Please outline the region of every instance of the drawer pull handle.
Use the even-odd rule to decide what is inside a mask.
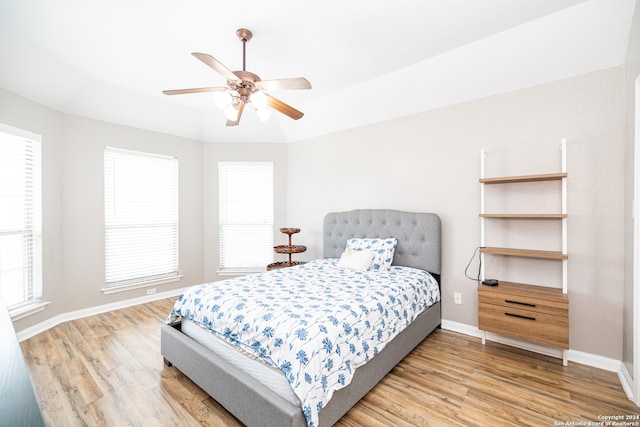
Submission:
[[[505,312],[505,315],[520,318],[534,321],[537,319],[534,317],[517,314]]]
[[[536,307],[536,304],[531,303],[527,303],[518,301],[510,300],[505,299],[505,303],[508,303],[521,305],[531,307]]]

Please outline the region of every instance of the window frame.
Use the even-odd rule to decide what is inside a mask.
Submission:
[[[8,230],[0,231],[0,235],[28,234],[30,243],[27,248],[23,248],[27,254],[23,253],[21,264],[23,265],[22,275],[27,277],[27,289],[22,289],[21,293],[26,294],[27,298],[22,301],[10,305],[5,301],[10,316],[14,321],[28,316],[43,310],[49,302],[43,300],[43,256],[42,205],[42,139],[41,135],[22,129],[0,123],[0,132],[4,138],[25,141],[24,152],[30,151],[31,168],[26,157],[24,167],[24,180],[25,186],[19,191],[31,202],[21,211],[25,226],[17,230]],[[12,178],[6,181],[15,182]]]
[[[178,157],[111,147],[104,147],[104,201],[105,271],[103,293],[108,294],[177,281],[181,279],[180,268],[179,243],[179,162]],[[111,176],[107,162],[112,161],[108,157],[125,161],[125,156],[131,159],[139,158],[141,162],[145,160],[160,160],[170,162],[165,174],[175,173],[175,181],[170,183],[169,194],[164,202],[172,202],[170,208],[172,217],[168,223],[155,223],[152,218],[147,218],[145,222],[140,222],[140,218],[135,218],[135,213],[130,213],[128,217],[122,214],[122,218],[129,219],[126,223],[110,214],[110,210],[115,210],[115,205],[118,201],[117,197],[121,197],[119,203],[125,203],[122,198],[132,194],[115,195],[112,186],[117,185],[114,180],[121,179],[121,177]],[[122,265],[109,258],[110,250],[109,246],[110,238],[120,230],[130,230],[134,233],[143,229],[164,228],[170,227],[171,249],[164,252],[172,258],[167,270],[145,275],[136,275],[109,281],[109,275],[113,277],[115,270],[110,272],[110,262],[122,270],[126,270]],[[129,201],[126,206],[133,212],[134,205]],[[157,187],[159,180],[153,180],[153,188]],[[139,202],[138,197],[130,199]],[[145,236],[152,240],[154,236]],[[122,249],[114,245],[113,249]],[[133,269],[128,273],[133,275]],[[137,208],[136,213],[142,210]],[[126,188],[134,186],[130,184]],[[151,193],[150,187],[147,191]]]
[[[273,246],[274,242],[275,202],[274,186],[275,180],[275,163],[272,161],[220,161],[218,164],[218,185],[219,219],[218,223],[219,237],[219,269],[217,273],[222,276],[227,275],[236,275],[247,274],[266,271],[267,265],[273,262],[274,258]],[[255,262],[252,266],[244,265],[225,265],[224,259],[225,255],[225,219],[226,215],[223,211],[225,207],[223,184],[223,179],[222,175],[224,167],[240,167],[249,165],[254,166],[269,167],[270,181],[268,185],[269,209],[269,218],[265,218],[262,224],[253,223],[249,225],[258,226],[264,226],[263,237],[268,237],[264,242],[263,254],[264,258],[255,260]],[[264,191],[261,193],[255,193],[247,197],[265,196]],[[256,185],[253,189],[259,188]],[[266,186],[261,189],[267,189]]]

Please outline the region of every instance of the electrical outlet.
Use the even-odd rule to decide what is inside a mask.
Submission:
[[[462,293],[458,292],[455,292],[454,295],[454,303],[457,304],[462,304]]]
[[[156,293],[156,288],[150,288],[152,289],[147,289],[146,294],[148,295],[152,295]]]

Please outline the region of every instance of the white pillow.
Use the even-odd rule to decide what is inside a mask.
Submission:
[[[377,271],[385,271],[390,269],[397,244],[397,240],[394,238],[355,238],[347,240],[346,249],[361,250],[369,250],[374,252],[374,257],[370,269]]]
[[[370,250],[358,250],[347,248],[342,254],[337,267],[364,271],[368,270],[371,266],[373,261],[374,256],[374,252]]]

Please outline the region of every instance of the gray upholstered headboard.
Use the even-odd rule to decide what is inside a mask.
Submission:
[[[323,254],[325,258],[339,258],[346,247],[347,240],[351,238],[378,238],[395,237],[398,242],[394,257],[393,264],[423,269],[437,275],[441,275],[441,225],[440,218],[435,214],[410,212],[382,209],[363,209],[344,212],[329,213],[324,217],[323,232]]]

